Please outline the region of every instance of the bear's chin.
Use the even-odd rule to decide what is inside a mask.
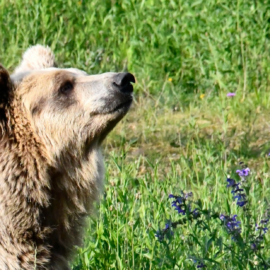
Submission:
[[[129,110],[132,103],[132,100],[128,103],[124,104],[111,113],[109,113],[102,115],[97,115],[100,117],[102,116],[107,118],[107,122],[105,126],[103,125],[99,128],[95,130],[95,134],[94,135],[91,131],[93,126],[92,123],[86,127],[84,133],[85,142],[83,147],[85,155],[87,156],[95,146],[100,146],[109,133],[110,133],[120,120],[126,115]]]
[[[113,111],[108,114],[111,114],[113,116],[120,119],[117,121],[120,121],[126,114],[129,110],[131,106],[132,102],[132,99],[130,99],[120,104],[112,110]]]
[[[105,128],[100,131],[98,138],[98,143],[101,144],[109,133],[110,133],[120,120],[126,115],[129,110],[130,106],[129,104],[129,107],[124,107],[117,109],[118,110],[111,114],[110,115],[111,119],[107,124]]]

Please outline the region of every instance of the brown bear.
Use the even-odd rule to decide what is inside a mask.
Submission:
[[[97,200],[102,188],[104,169],[100,146],[105,137],[123,117],[129,109],[132,102],[134,76],[129,73],[106,73],[98,75],[89,75],[83,71],[76,69],[62,69],[56,67],[54,56],[50,49],[37,44],[26,51],[20,65],[10,77],[4,68],[0,66],[0,222],[0,270],[19,270],[24,269],[65,270],[70,269],[69,262],[74,252],[74,246],[80,245],[85,220],[93,208],[93,202]]]

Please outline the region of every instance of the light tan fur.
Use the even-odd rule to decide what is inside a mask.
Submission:
[[[55,58],[53,53],[48,46],[46,47],[40,45],[36,45],[31,47],[23,54],[23,58],[21,64],[15,69],[15,73],[23,72],[27,71],[32,70],[42,69],[55,66]]]
[[[104,173],[103,161],[100,148],[101,142],[128,110],[131,98],[131,91],[124,93],[118,82],[119,75],[115,73],[106,73],[101,75],[87,76],[85,72],[74,69],[58,69],[54,68],[55,63],[54,56],[49,48],[38,45],[27,50],[20,65],[12,76],[14,82],[12,82],[7,71],[0,65],[0,220],[0,270],[14,270],[27,269],[62,270],[69,269],[69,262],[74,251],[74,246],[81,244],[83,230],[85,219],[91,212],[93,208],[93,203],[97,200],[102,189],[102,181]],[[128,82],[127,87],[131,87]]]

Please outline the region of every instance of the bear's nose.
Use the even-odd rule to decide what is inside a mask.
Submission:
[[[131,83],[135,83],[135,77],[130,73],[118,73],[118,74],[114,76],[113,80],[113,84],[114,88],[116,88],[123,93],[129,94],[133,92],[133,87]]]

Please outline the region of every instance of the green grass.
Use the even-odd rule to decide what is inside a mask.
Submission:
[[[270,5],[268,1],[168,0],[132,0],[76,1],[0,0],[0,25],[1,33],[0,60],[11,72],[18,63],[22,53],[29,46],[38,43],[49,45],[54,50],[59,66],[80,68],[92,74],[110,71],[129,71],[135,74],[137,80],[134,105],[130,113],[109,136],[104,146],[107,167],[105,191],[95,218],[89,221],[84,247],[79,249],[74,265],[75,270],[99,269],[196,269],[191,256],[203,259],[209,269],[263,269],[256,265],[260,255],[270,263],[269,236],[266,234],[265,248],[247,259],[245,266],[231,253],[226,252],[224,247],[231,244],[236,255],[241,253],[233,243],[218,221],[205,218],[208,229],[202,230],[193,221],[178,227],[173,237],[164,243],[159,243],[154,235],[158,229],[164,227],[167,219],[178,220],[177,213],[169,206],[168,193],[179,194],[181,190],[193,191],[195,200],[200,199],[204,208],[223,213],[237,214],[245,225],[245,215],[236,206],[226,185],[226,175],[234,175],[240,161],[246,162],[251,169],[249,203],[253,223],[258,222],[266,208],[265,200],[270,197],[269,180],[269,132],[270,114]],[[236,96],[232,98],[225,96],[229,92],[236,92]],[[217,239],[223,239],[223,245]]]

